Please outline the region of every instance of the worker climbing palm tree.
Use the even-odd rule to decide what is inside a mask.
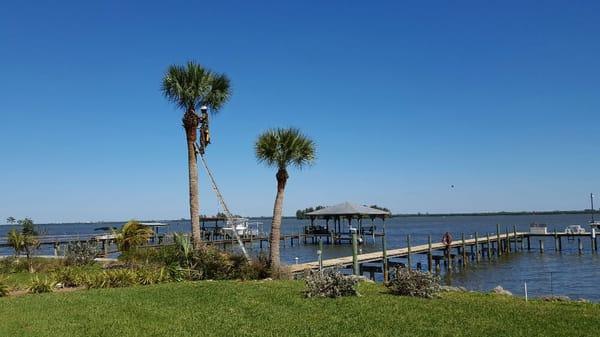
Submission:
[[[210,108],[212,113],[218,112],[230,96],[230,81],[226,75],[215,73],[190,60],[185,66],[173,65],[169,67],[163,79],[162,90],[166,98],[185,111],[182,120],[186,135],[188,158],[189,195],[190,212],[193,243],[196,249],[202,245],[200,228],[199,209],[198,171],[197,166],[197,153],[203,154],[207,145],[210,143],[208,119],[208,109]],[[197,130],[200,125],[200,144],[197,144]],[[201,111],[200,116],[195,112],[198,107]]]

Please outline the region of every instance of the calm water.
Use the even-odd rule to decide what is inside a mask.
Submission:
[[[487,291],[499,284],[518,295],[523,295],[524,282],[527,282],[530,296],[553,294],[567,295],[573,298],[585,298],[600,302],[600,289],[597,284],[600,280],[600,256],[591,254],[589,238],[583,239],[584,255],[578,255],[577,242],[563,239],[563,253],[554,252],[553,239],[545,240],[545,254],[539,254],[537,239],[532,241],[532,250],[504,256],[497,261],[472,264],[465,270],[458,270],[451,274],[444,276],[444,281],[455,286],[464,286],[469,289]],[[386,220],[387,241],[388,249],[406,247],[406,236],[410,233],[412,245],[427,243],[427,235],[432,235],[433,241],[439,241],[444,232],[451,232],[456,240],[463,232],[467,238],[477,232],[481,235],[496,232],[496,224],[500,224],[501,231],[507,229],[512,230],[514,224],[519,231],[528,231],[530,222],[547,223],[549,230],[563,230],[565,226],[572,224],[586,224],[589,219],[586,215],[529,215],[521,216],[407,217],[394,218]],[[281,247],[282,259],[289,263],[313,261],[317,259],[316,246],[310,244],[291,247],[288,241],[285,247]],[[49,234],[82,234],[93,233],[93,229],[99,226],[95,224],[58,224],[38,226],[42,232]],[[351,255],[351,246],[346,245],[324,245],[324,258]],[[308,224],[307,220],[284,219],[283,233],[296,233]],[[381,250],[381,238],[372,240],[369,236],[361,247],[362,253]],[[189,221],[172,221],[168,231],[189,231]],[[420,262],[426,267],[426,256],[414,255],[412,264]],[[11,227],[0,226],[0,236],[4,236]],[[270,220],[260,219],[264,223],[265,231],[269,228]],[[10,250],[0,247],[0,254],[10,254]],[[381,222],[376,220],[376,225],[381,229]],[[252,251],[259,252],[257,245]],[[47,249],[41,253],[51,253]]]

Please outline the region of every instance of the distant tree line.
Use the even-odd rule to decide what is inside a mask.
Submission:
[[[319,205],[320,206],[306,208],[302,210],[297,210],[296,213],[296,218],[299,219],[306,219],[307,215],[305,214],[315,211],[325,208],[325,206]],[[392,213],[391,212],[388,208],[376,205],[370,205],[369,207],[388,212]]]
[[[324,207],[326,206],[319,205],[313,208],[313,207],[306,208],[302,210],[297,210],[296,213],[296,218],[299,219],[305,219],[307,218],[306,213],[308,213],[322,209],[326,208]]]
[[[421,216],[426,217],[433,216],[431,217],[448,216],[485,216],[508,215],[557,215],[580,214],[592,214],[592,209],[585,209],[583,210],[570,210],[536,211],[509,211],[487,212],[454,213],[427,213],[429,212],[421,213],[415,213],[393,214],[394,217],[408,217]],[[593,212],[600,212],[600,210],[594,210]]]
[[[376,205],[372,205],[368,206],[368,207],[380,210],[391,213],[390,209],[388,209],[388,208]]]

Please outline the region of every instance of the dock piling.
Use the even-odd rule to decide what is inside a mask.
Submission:
[[[518,242],[517,237],[518,239],[517,234],[516,225],[513,225],[513,230],[514,246],[514,251],[517,252],[517,240]]]
[[[319,271],[322,271],[323,267],[323,243],[320,237],[319,239],[319,248],[318,252],[319,264]]]
[[[431,272],[432,272],[432,244],[431,235],[428,235],[428,271]]]
[[[478,234],[479,233],[475,232],[475,261],[478,263],[480,260],[480,250],[478,238]]]
[[[357,254],[358,256],[358,241],[356,229],[351,229],[352,235],[352,243],[353,271],[354,275],[360,275],[358,259]]]
[[[411,248],[410,235],[407,235],[407,266],[408,270],[411,270]]]
[[[463,267],[465,267],[467,263],[466,254],[466,249],[465,238],[464,233],[461,233],[462,249],[462,263]]]
[[[492,259],[491,258],[491,244],[490,237],[489,233],[486,233],[487,245],[486,243],[487,255],[488,260]]]
[[[383,273],[384,281],[386,284],[389,280],[389,269],[387,255],[386,237],[385,232],[385,224],[384,226],[384,230],[382,238],[382,247],[383,253],[382,251],[383,263]]]
[[[497,242],[496,247],[497,245],[496,253],[498,257],[501,256],[501,240],[500,235],[499,224],[496,224],[496,228]]]

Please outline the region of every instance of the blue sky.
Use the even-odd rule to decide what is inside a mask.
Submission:
[[[587,207],[588,192],[600,192],[598,125],[600,121],[600,2],[594,1],[401,1],[368,3],[363,1],[231,2],[142,2],[112,1],[34,2],[2,3],[0,13],[0,157],[0,218],[28,216],[39,222],[168,218],[188,217],[186,153],[180,112],[160,95],[160,80],[169,64],[195,60],[232,78],[233,98],[212,121],[213,143],[206,154],[232,211],[246,215],[270,215],[275,192],[274,170],[257,164],[251,147],[259,132],[271,127],[296,126],[318,143],[318,163],[309,169],[291,172],[284,208],[286,215],[315,204],[332,204],[344,201],[384,205],[396,212],[440,212],[575,209]],[[210,214],[220,210],[205,175],[201,173],[201,211]]]

